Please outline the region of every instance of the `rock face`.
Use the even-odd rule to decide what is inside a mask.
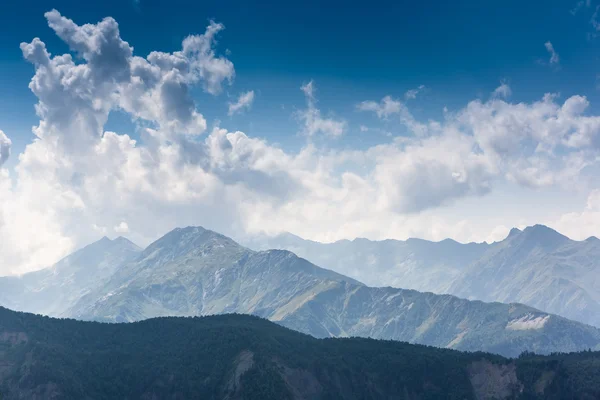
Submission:
[[[293,329],[319,337],[338,337],[357,336],[399,340],[464,350],[480,350],[515,356],[526,350],[541,353],[582,350],[599,346],[600,331],[520,304],[505,304],[463,300],[453,296],[390,288],[372,288],[332,271],[322,269],[284,250],[254,252],[219,234],[195,226],[173,231],[149,246],[135,260],[120,267],[107,282],[84,296],[67,312],[69,316],[80,319],[119,322],[136,321],[159,316],[192,316],[235,312],[258,315]]]
[[[12,338],[0,341],[0,397],[4,400],[29,399],[182,399],[275,400],[374,399],[525,400],[596,399],[600,394],[600,352],[587,352],[544,356],[526,355],[512,361],[492,354],[468,353],[391,341],[378,341],[360,338],[319,340],[285,328],[260,318],[244,315],[225,315],[195,318],[161,318],[123,324],[106,324],[51,318],[15,312],[0,307],[0,338]]]
[[[94,288],[99,286],[117,270],[120,266],[136,257],[141,249],[130,241],[122,237],[112,240],[105,237],[100,240],[85,247],[68,256],[49,268],[15,277],[0,277],[0,304],[15,310],[25,311],[54,316],[63,316],[64,311],[71,307],[84,295]]]
[[[278,248],[290,250],[316,264],[361,280],[370,286],[390,286],[442,294],[449,294],[468,299],[509,303],[518,302],[574,320],[600,327],[600,240],[592,237],[584,241],[574,241],[545,226],[537,225],[522,230],[514,228],[505,240],[491,244],[462,244],[449,240],[431,242],[417,239],[374,241],[363,239],[347,240],[326,244],[309,241],[290,234],[285,234],[270,238],[259,236],[245,239],[244,243],[253,248]]]

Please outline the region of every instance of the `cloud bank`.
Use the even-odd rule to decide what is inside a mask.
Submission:
[[[364,150],[334,150],[316,147],[310,139],[317,135],[334,138],[345,134],[349,123],[333,116],[324,117],[317,103],[315,82],[302,85],[307,107],[295,114],[308,141],[298,152],[287,152],[265,141],[217,126],[207,132],[207,121],[189,93],[194,85],[215,96],[235,80],[234,63],[216,52],[216,38],[225,26],[211,21],[203,34],[188,36],[174,53],[153,52],[144,58],[135,55],[133,47],[121,38],[117,22],[109,17],[95,24],[78,25],[55,10],[46,14],[48,24],[76,55],[52,55],[38,37],[21,45],[24,58],[36,68],[29,87],[37,98],[36,111],[41,122],[33,129],[37,139],[26,147],[12,173],[0,168],[0,274],[20,273],[44,267],[103,234],[114,235],[127,232],[132,239],[143,245],[174,227],[200,224],[227,234],[290,231],[319,241],[361,236],[376,238],[417,236],[438,239],[448,237],[468,240],[482,232],[474,232],[465,221],[458,224],[436,216],[433,211],[467,197],[484,196],[502,181],[532,189],[586,183],[582,171],[596,164],[599,157],[600,117],[588,114],[588,99],[577,95],[563,100],[549,93],[533,103],[509,103],[504,96],[491,94],[489,100],[475,100],[440,121],[417,121],[402,101],[386,95],[381,101],[365,100],[356,107],[396,124],[406,133]],[[103,129],[112,111],[126,112],[137,125],[141,140]],[[0,131],[0,166],[9,157],[10,139]],[[584,213],[570,219],[587,218],[597,211],[595,193]],[[241,96],[234,105],[252,102]],[[511,93],[507,85],[497,93]]]

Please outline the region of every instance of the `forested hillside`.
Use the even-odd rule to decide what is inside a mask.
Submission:
[[[57,319],[15,312],[0,307],[0,393],[3,400],[31,398],[42,399],[279,399],[591,399],[600,397],[600,353],[592,352],[547,356],[524,355],[515,361],[484,353],[467,353],[399,342],[364,339],[317,339],[282,327],[257,317],[231,314],[218,316],[186,318],[160,318],[125,324],[108,324]]]

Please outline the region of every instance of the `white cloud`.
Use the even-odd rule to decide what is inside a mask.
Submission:
[[[316,106],[317,101],[315,95],[316,89],[313,80],[302,86],[301,89],[305,95],[307,103],[307,109],[299,111],[296,115],[304,125],[303,130],[303,134],[310,137],[320,133],[334,137],[339,137],[345,132],[347,125],[346,121],[340,119],[328,118],[323,118],[320,111]]]
[[[250,109],[251,106],[254,100],[254,91],[250,91],[243,93],[238,97],[237,101],[233,103],[229,103],[228,108],[228,115],[231,116],[238,112],[240,112],[244,109]]]
[[[419,85],[417,88],[409,90],[405,93],[405,99],[408,100],[415,99],[419,93],[426,89],[424,85]]]
[[[548,41],[544,44],[550,56],[549,64],[551,65],[555,65],[559,64],[560,60],[558,53],[555,50],[553,44],[549,41]]]
[[[129,231],[129,227],[127,223],[123,221],[113,228],[116,233],[128,233]]]
[[[22,272],[47,266],[76,248],[127,224],[129,236],[143,246],[174,227],[200,224],[227,234],[264,231],[272,233],[285,229],[311,239],[328,240],[359,236],[375,238],[416,236],[434,239],[488,237],[490,230],[477,230],[469,220],[448,219],[435,213],[462,198],[489,194],[499,181],[534,188],[586,185],[581,171],[595,164],[600,154],[600,117],[586,114],[590,104],[584,96],[573,96],[560,103],[553,94],[531,103],[512,103],[495,95],[486,102],[475,100],[440,121],[419,122],[402,103],[387,96],[366,108],[405,127],[408,134],[364,150],[334,150],[318,148],[311,140],[299,152],[289,152],[243,133],[215,127],[203,138],[191,136],[201,132],[207,124],[188,93],[195,84],[217,94],[221,85],[233,77],[233,63],[214,56],[214,36],[221,26],[212,22],[205,34],[185,39],[182,51],[171,53],[152,53],[146,58],[134,56],[132,48],[119,37],[117,23],[108,18],[96,25],[77,26],[53,12],[48,21],[82,59],[75,63],[69,55],[51,55],[39,38],[22,45],[24,57],[37,67],[30,87],[39,100],[36,109],[41,122],[33,130],[38,137],[20,156],[12,177],[6,169],[0,170],[0,274]],[[303,86],[308,108],[297,113],[306,135],[341,135],[346,127],[345,121],[320,116],[313,82]],[[140,141],[104,128],[111,110],[126,111],[140,126]]]
[[[11,141],[1,129],[0,132],[0,167],[7,161],[10,156],[12,143]]]
[[[385,96],[380,102],[370,101],[363,101],[356,106],[359,111],[370,111],[375,113],[380,118],[386,119],[390,116],[394,114],[399,114],[404,109],[404,105],[399,101],[394,99],[390,96]]]
[[[359,129],[360,129],[361,132],[365,132],[369,131],[369,128],[368,127],[364,125],[360,125]]]
[[[507,98],[511,96],[512,92],[511,88],[506,83],[502,83],[498,88],[496,88],[492,94],[493,97],[498,97]]]
[[[583,240],[591,236],[600,237],[600,231],[597,226],[600,226],[600,189],[594,189],[589,193],[586,204],[582,211],[571,212],[561,215],[559,219],[555,221],[551,221],[550,224],[563,233],[574,239]]]

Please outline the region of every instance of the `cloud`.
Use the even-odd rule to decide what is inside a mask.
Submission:
[[[415,99],[419,93],[426,89],[424,85],[419,85],[416,89],[412,89],[407,91],[405,94],[405,99],[408,100]]]
[[[585,207],[580,211],[566,213],[562,215],[555,221],[550,222],[551,225],[570,237],[577,240],[583,240],[591,236],[600,237],[598,229],[600,222],[600,189],[594,189],[588,195]]]
[[[123,221],[113,228],[116,233],[128,233],[129,231],[129,227],[127,223]]]
[[[600,5],[596,6],[595,10],[590,20],[590,23],[596,31],[600,31],[600,23],[598,20],[598,14],[600,9]]]
[[[560,59],[558,54],[555,50],[553,44],[549,41],[548,41],[544,44],[550,56],[549,64],[552,65],[558,65],[560,61]]]
[[[502,83],[498,88],[496,88],[492,94],[492,96],[497,98],[498,97],[507,98],[511,96],[512,92],[511,88],[506,83]]]
[[[251,106],[254,100],[254,91],[247,91],[249,92],[241,93],[236,102],[232,103],[229,103],[228,108],[228,115],[231,116],[236,113],[240,112],[244,109],[250,109]]]
[[[328,118],[323,118],[320,111],[316,106],[317,101],[315,96],[316,88],[314,82],[311,80],[310,82],[302,86],[301,89],[304,92],[307,103],[307,109],[297,112],[296,115],[303,124],[303,134],[310,137],[320,133],[328,136],[337,137],[341,136],[345,132],[347,125],[346,121],[340,119]]]
[[[12,143],[11,141],[1,129],[0,132],[0,167],[7,161],[10,156],[11,152],[11,147]]]
[[[576,95],[561,101],[552,93],[530,103],[512,103],[502,96],[492,96],[488,101],[474,100],[440,120],[418,121],[403,103],[387,95],[380,101],[364,102],[366,109],[407,131],[385,143],[359,150],[318,148],[310,139],[299,151],[287,151],[269,142],[218,126],[199,137],[207,123],[189,93],[195,86],[214,94],[234,76],[233,63],[215,56],[215,34],[223,28],[212,22],[203,35],[190,36],[174,53],[151,52],[146,59],[135,55],[131,46],[121,39],[116,22],[106,19],[95,25],[76,26],[56,12],[48,20],[79,57],[75,62],[70,55],[51,55],[40,38],[21,45],[24,57],[36,67],[29,87],[38,99],[36,109],[40,122],[34,129],[37,138],[21,153],[14,171],[0,170],[0,274],[20,273],[47,266],[75,249],[127,224],[129,237],[143,246],[176,226],[202,225],[229,235],[260,232],[277,233],[284,229],[314,240],[331,240],[359,236],[375,238],[416,236],[434,239],[486,237],[468,221],[439,216],[436,212],[469,197],[485,196],[501,183],[535,188],[586,185],[583,169],[594,167],[600,155],[600,116],[590,115],[588,99]],[[308,106],[296,114],[306,135],[340,136],[348,126],[344,120],[323,117],[317,106],[315,85],[312,81],[302,87]],[[117,110],[128,114],[138,127],[139,139],[104,129],[110,113]]]
[[[385,96],[380,102],[370,101],[363,101],[356,106],[359,111],[370,111],[375,113],[379,118],[386,119],[390,116],[394,114],[398,114],[404,109],[404,105],[399,101],[394,99],[390,96]]]
[[[589,8],[591,5],[591,0],[580,0],[575,4],[574,8],[570,10],[570,12],[572,15],[576,15],[579,11],[580,10],[585,7],[585,8]]]

